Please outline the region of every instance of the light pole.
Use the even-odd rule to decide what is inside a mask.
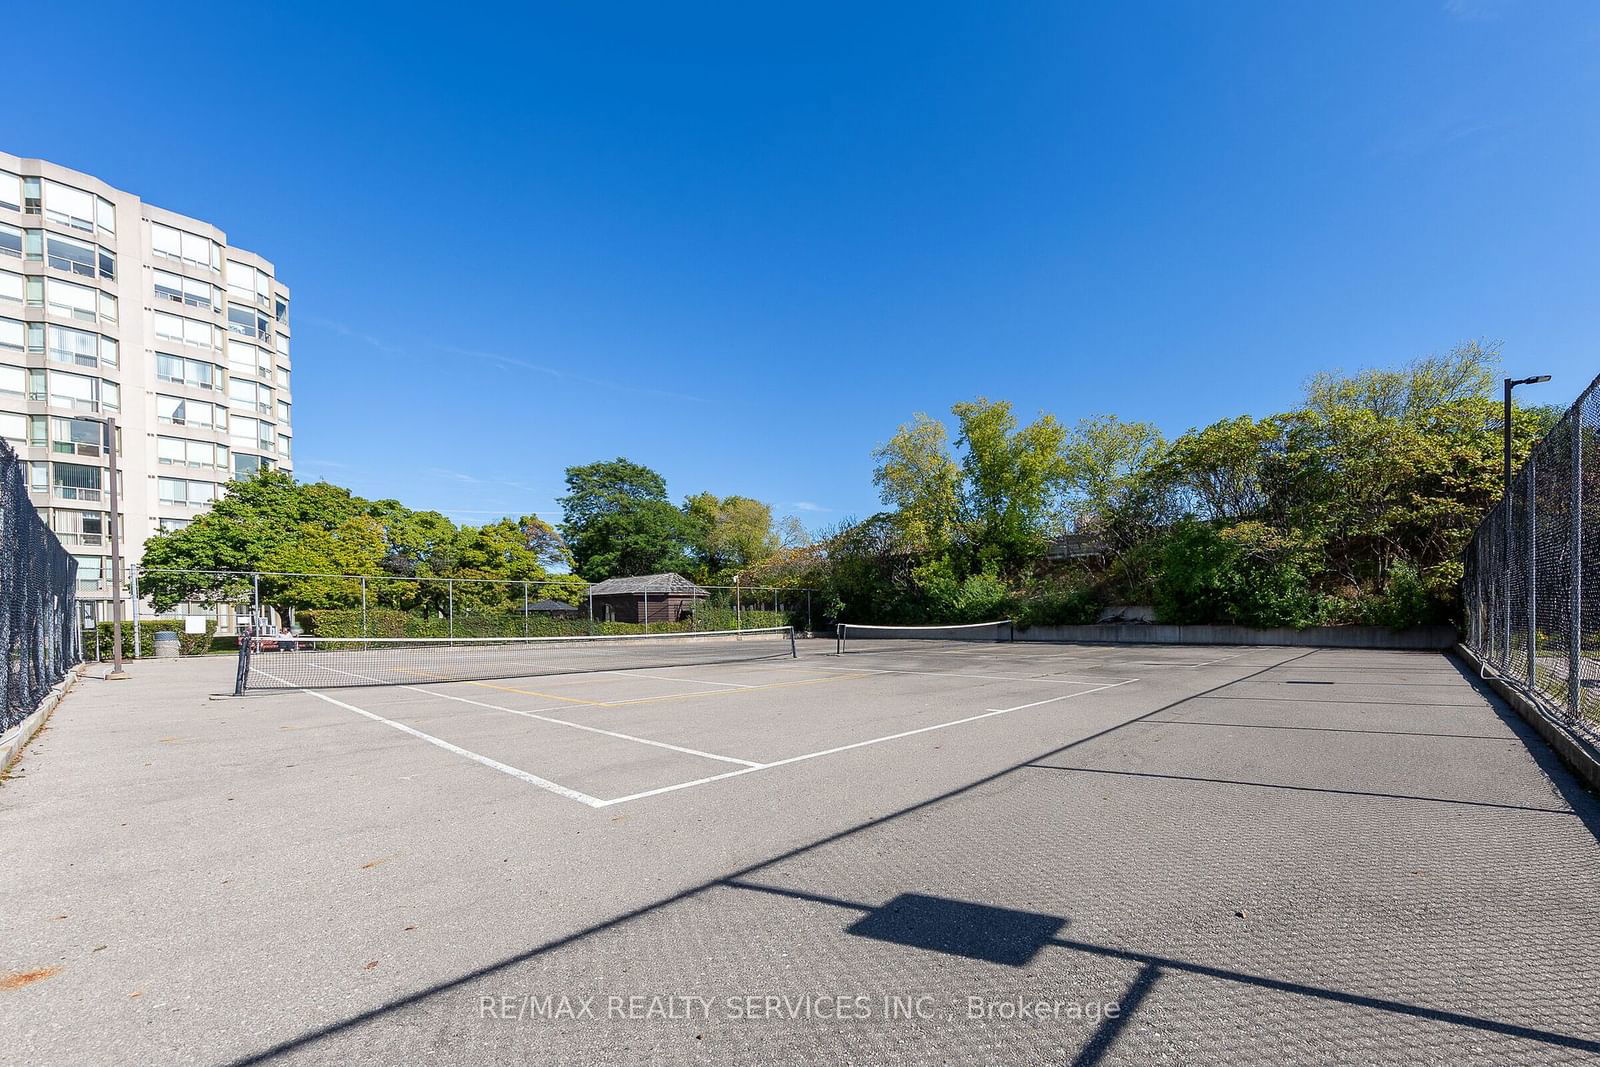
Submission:
[[[1503,379],[1504,393],[1503,418],[1503,461],[1504,549],[1505,594],[1504,661],[1509,662],[1511,654],[1511,561],[1513,545],[1512,486],[1512,391],[1516,386],[1549,382],[1551,375],[1538,375],[1519,379],[1507,378]],[[1529,595],[1529,633],[1528,660],[1529,686],[1534,685],[1535,634],[1532,596],[1535,590],[1533,569],[1530,565],[1528,579]],[[1530,483],[1528,515],[1533,518],[1532,487]],[[1531,550],[1533,533],[1531,527],[1528,533]]]
[[[107,458],[109,474],[109,497],[113,587],[112,614],[114,635],[112,643],[113,669],[106,677],[112,680],[122,680],[128,677],[123,665],[122,646],[122,559],[120,537],[116,420],[112,416],[100,420],[107,439]],[[136,632],[133,640],[139,640]]]
[[[1504,378],[1503,435],[1504,460],[1503,481],[1503,498],[1509,501],[1511,492],[1512,472],[1512,392],[1515,387],[1522,385],[1543,383],[1552,380],[1549,374],[1518,379]]]

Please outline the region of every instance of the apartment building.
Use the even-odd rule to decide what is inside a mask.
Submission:
[[[265,467],[293,469],[289,294],[269,260],[229,244],[225,232],[209,223],[157,207],[91,176],[50,163],[0,153],[0,432],[27,461],[33,502],[79,564],[79,596],[86,618],[108,619],[112,593],[108,515],[111,461],[102,445],[105,418],[115,418],[118,430],[119,504],[125,561],[138,562],[145,540],[157,531],[184,527],[220,496],[227,482]]]

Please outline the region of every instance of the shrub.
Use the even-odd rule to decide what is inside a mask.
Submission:
[[[160,632],[177,632],[179,636],[179,651],[182,656],[203,655],[210,651],[215,633],[216,624],[214,619],[206,619],[204,633],[190,634],[184,632],[185,621],[181,619],[140,620],[138,627],[138,657],[153,658],[155,653],[155,633]],[[85,659],[96,659],[96,642],[98,638],[98,659],[109,662],[113,657],[114,622],[99,622],[93,635],[85,634]],[[123,643],[123,656],[131,658],[134,654],[134,625],[130,619],[122,623]]]
[[[1024,627],[1051,625],[1082,625],[1095,623],[1104,604],[1102,597],[1095,590],[1087,588],[1040,591],[1027,596],[1019,601],[1016,608],[1016,623]]]
[[[1319,602],[1310,589],[1304,567],[1302,547],[1259,523],[1249,522],[1221,530],[1200,522],[1184,521],[1173,528],[1166,540],[1155,590],[1157,615],[1163,622],[1183,624],[1223,623],[1259,627],[1306,627],[1319,622]]]

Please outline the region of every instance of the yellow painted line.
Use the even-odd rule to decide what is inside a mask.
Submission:
[[[606,706],[601,702],[564,696],[544,691],[540,691],[476,681],[466,683],[477,686],[528,695],[534,695],[567,703],[591,706]]]
[[[762,685],[755,685],[740,689],[723,689],[674,694],[600,703],[596,706],[615,707],[691,699],[720,695],[734,695],[754,693],[766,690],[804,686],[873,677],[872,673],[846,674]]]

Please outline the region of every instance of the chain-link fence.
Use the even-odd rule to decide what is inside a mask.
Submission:
[[[785,625],[806,633],[812,626],[813,591],[802,588],[700,585],[671,575],[660,581],[633,579],[590,585],[573,576],[523,580],[385,575],[344,575],[257,571],[207,571],[133,567],[129,583],[135,621],[148,623],[153,611],[162,618],[196,611],[219,614],[217,634],[281,628],[320,637],[517,637],[753,629]]]
[[[30,501],[23,463],[6,443],[0,440],[0,689],[4,702],[0,709],[0,733],[4,733],[32,713],[52,688],[81,657],[76,600],[76,564],[38,514]]]
[[[1509,493],[1481,523],[1466,552],[1463,585],[1466,643],[1499,674],[1591,739],[1600,740],[1600,540],[1600,381],[1598,377],[1540,442],[1513,478]]]

